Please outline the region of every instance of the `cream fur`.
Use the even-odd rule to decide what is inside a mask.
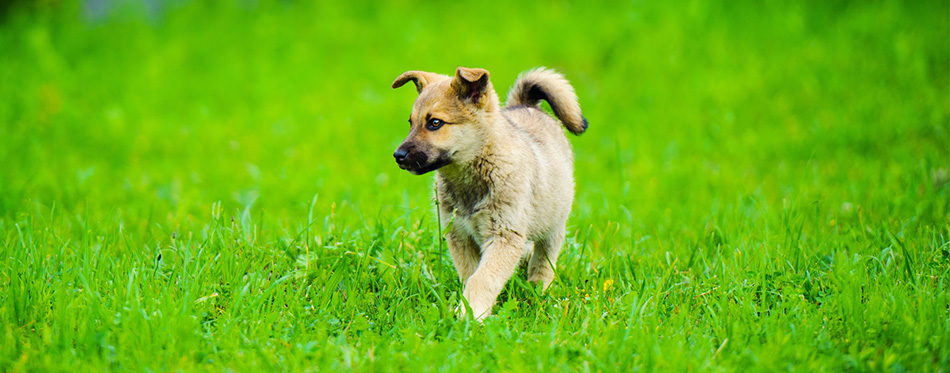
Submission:
[[[397,78],[394,88],[412,80],[420,93],[411,115],[412,129],[403,146],[429,154],[427,159],[433,159],[435,153],[446,155],[452,162],[437,170],[436,182],[443,226],[452,225],[446,236],[451,256],[464,287],[463,295],[476,319],[480,320],[490,315],[496,298],[523,258],[528,256],[528,280],[548,289],[554,278],[556,262],[565,237],[565,226],[574,197],[573,154],[559,122],[536,106],[539,100],[547,100],[563,125],[578,135],[587,127],[573,90],[563,76],[550,70],[536,69],[520,75],[509,95],[507,107],[500,108],[497,96],[487,78],[487,70],[460,68],[455,78],[424,72],[408,72]],[[433,115],[444,117],[450,124],[433,131],[420,124]],[[466,316],[465,306],[459,306],[459,317]]]

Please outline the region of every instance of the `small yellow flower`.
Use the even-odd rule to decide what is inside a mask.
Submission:
[[[604,281],[603,286],[603,291],[605,292],[612,288],[612,286],[614,282],[612,279],[608,279]]]

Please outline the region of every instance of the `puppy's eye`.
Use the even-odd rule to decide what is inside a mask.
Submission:
[[[436,118],[431,118],[427,123],[427,129],[432,130],[436,130],[438,129],[445,124],[445,122],[441,120]]]

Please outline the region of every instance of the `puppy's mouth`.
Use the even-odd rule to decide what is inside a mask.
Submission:
[[[399,167],[404,170],[406,170],[415,175],[422,175],[434,171],[451,163],[451,160],[443,154],[439,154],[441,155],[430,162],[429,159],[424,159],[424,155],[419,157],[408,157],[402,162],[397,162]]]

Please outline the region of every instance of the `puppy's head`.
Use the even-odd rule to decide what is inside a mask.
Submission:
[[[419,71],[407,71],[396,78],[392,85],[395,90],[410,81],[414,83],[419,94],[413,106],[409,119],[410,127],[408,136],[396,150],[394,156],[399,167],[415,174],[423,174],[453,163],[464,163],[474,158],[483,145],[487,114],[498,112],[498,98],[491,85],[488,70],[458,67],[454,77]]]

